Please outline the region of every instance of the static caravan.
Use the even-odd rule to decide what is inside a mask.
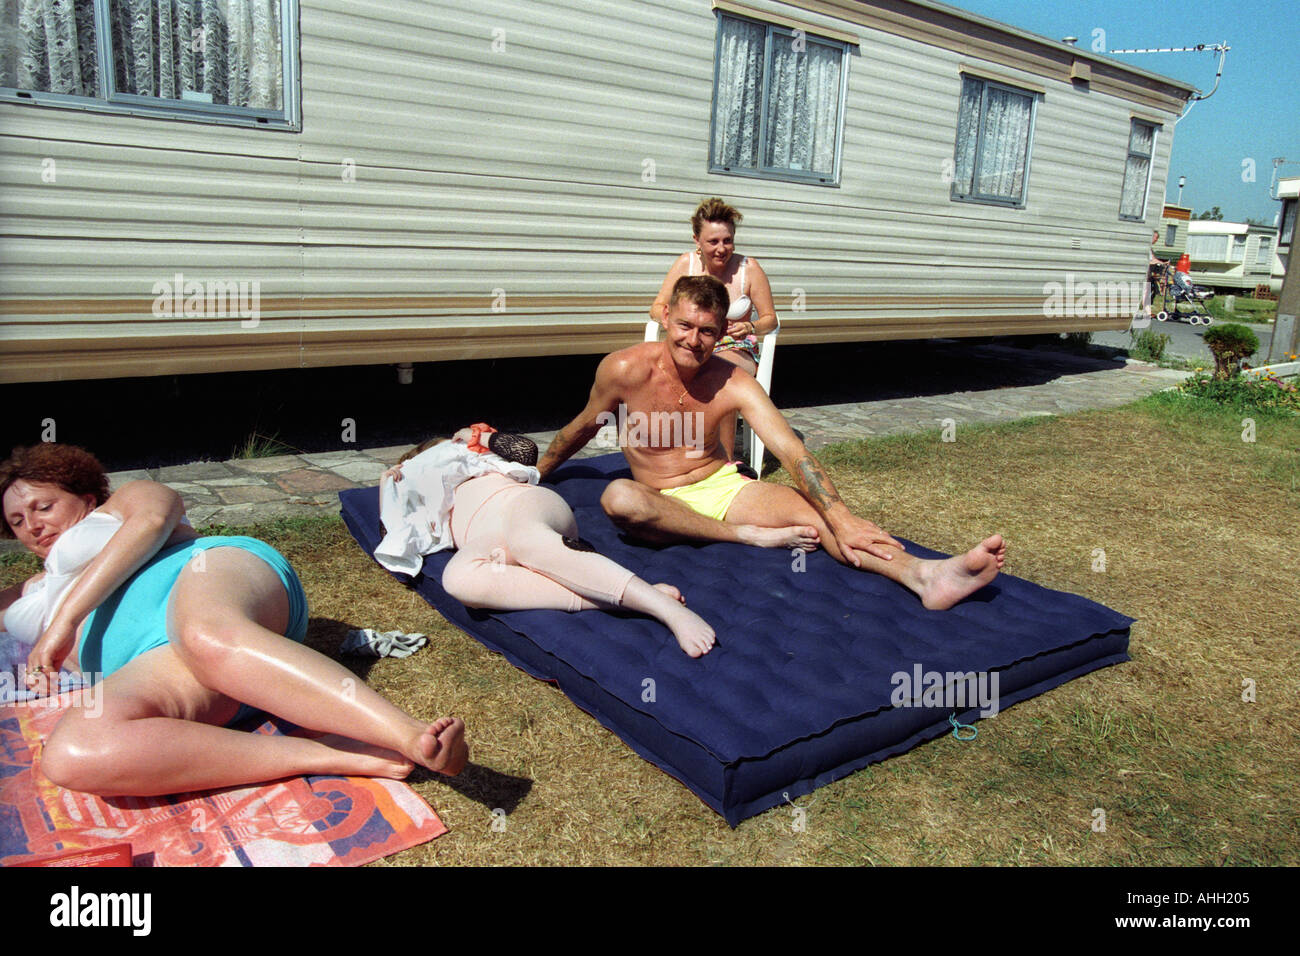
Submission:
[[[1169,204],[1164,204],[1160,225],[1157,230],[1158,238],[1153,247],[1153,252],[1157,257],[1176,264],[1187,249],[1188,227],[1191,212],[1190,208]]]
[[[1273,277],[1278,229],[1272,226],[1195,219],[1189,223],[1188,253],[1190,262],[1190,277],[1195,284],[1223,292],[1236,293],[1255,290],[1258,285],[1270,286]],[[1281,285],[1279,275],[1276,288]]]
[[[1159,226],[1175,120],[1195,91],[1185,84],[929,0],[499,0],[488,2],[309,0],[1,0],[0,139],[3,149],[0,375],[7,382],[607,351],[635,341],[665,271],[690,242],[689,215],[702,197],[723,196],[745,214],[737,249],[760,260],[771,278],[787,344],[1127,327],[1138,306],[1152,230]]]

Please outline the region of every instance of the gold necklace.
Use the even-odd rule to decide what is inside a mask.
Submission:
[[[684,406],[684,399],[690,389],[684,388],[681,394],[677,400],[679,407]],[[662,373],[667,377],[667,372],[663,367],[661,361],[657,361],[657,366]]]

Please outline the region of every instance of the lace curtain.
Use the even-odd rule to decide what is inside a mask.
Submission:
[[[95,41],[94,0],[3,0],[0,26],[3,30],[3,48],[0,52],[0,83],[13,88],[93,97],[98,95],[98,65]]]
[[[766,165],[799,171],[833,173],[836,141],[839,126],[840,62],[842,51],[807,41],[804,51],[795,51],[789,35],[773,34],[771,84],[768,97]]]
[[[955,154],[954,185],[958,194],[1020,202],[1024,193],[1028,146],[1033,104],[1033,96],[990,86],[970,78],[964,78],[961,98]]]
[[[722,17],[715,108],[714,164],[722,166],[746,168],[758,167],[759,113],[761,106],[766,28],[760,24]]]
[[[715,165],[754,169],[764,167],[833,175],[839,126],[842,50],[801,37],[797,46],[793,34],[772,30],[770,63],[764,61],[768,27],[748,21],[724,16],[721,20],[713,154]],[[761,115],[764,81],[768,86],[766,115]],[[766,148],[760,162],[760,138],[765,124]]]
[[[1134,121],[1131,125],[1131,132],[1123,186],[1120,211],[1122,216],[1138,219],[1144,218],[1151,158],[1154,144],[1155,130],[1152,126]]]
[[[118,92],[176,100],[185,98],[240,107],[279,109],[282,104],[281,33],[279,0],[110,0],[109,9],[115,86]],[[98,96],[94,0],[3,0],[5,43],[0,66],[5,84],[23,89],[87,96]]]

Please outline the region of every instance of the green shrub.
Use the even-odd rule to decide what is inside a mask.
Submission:
[[[1138,360],[1155,363],[1161,360],[1171,339],[1169,335],[1155,332],[1151,329],[1146,329],[1138,333],[1133,333],[1130,355]]]
[[[1214,356],[1216,364],[1215,377],[1225,380],[1239,372],[1241,361],[1253,354],[1259,348],[1259,341],[1255,334],[1246,326],[1238,323],[1228,323],[1209,327],[1203,334],[1203,340]]]
[[[1184,380],[1177,388],[1180,393],[1209,400],[1235,409],[1242,412],[1272,412],[1286,414],[1300,414],[1300,391],[1294,385],[1269,376],[1251,374],[1234,376],[1226,379],[1201,373]]]

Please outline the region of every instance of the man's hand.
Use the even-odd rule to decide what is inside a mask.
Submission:
[[[905,550],[902,544],[871,521],[848,513],[846,517],[832,524],[831,529],[844,556],[856,567],[861,567],[861,558],[858,552],[864,552],[884,560],[892,560],[896,551]]]

